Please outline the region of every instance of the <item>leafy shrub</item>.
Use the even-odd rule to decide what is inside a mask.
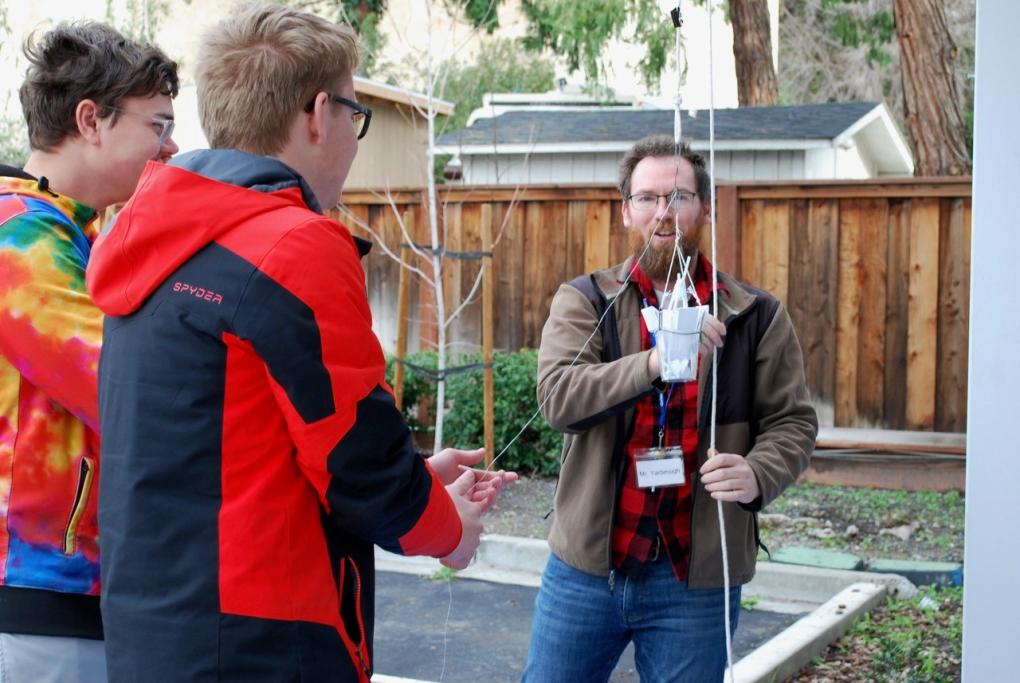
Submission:
[[[923,586],[915,596],[903,599],[887,598],[885,604],[857,621],[846,636],[837,642],[837,650],[854,654],[860,653],[870,655],[870,662],[864,657],[854,657],[854,665],[867,680],[876,682],[947,683],[959,680],[962,654],[962,587],[945,587]],[[869,668],[861,670],[863,665]]]
[[[542,475],[555,474],[558,470],[562,436],[551,428],[541,415],[536,415],[537,350],[524,349],[517,352],[495,352],[493,359],[494,383],[494,443],[498,455],[511,440],[517,438],[496,465],[501,468]],[[484,442],[484,371],[480,369],[448,376],[446,391],[447,410],[444,426],[444,441],[446,445],[467,448],[481,446]],[[413,430],[431,432],[435,419],[436,382],[425,374],[408,367],[405,371],[404,398],[405,414]],[[407,362],[433,370],[437,364],[435,352],[427,351],[408,355]],[[481,363],[480,353],[449,358],[446,366],[451,367]],[[388,361],[388,379],[392,381],[393,358]],[[526,423],[534,417],[533,421],[517,436]]]
[[[418,366],[434,372],[438,365],[437,355],[435,351],[420,351],[407,356],[404,376],[403,395],[404,415],[413,432],[417,434],[431,435],[434,431],[435,414],[434,407],[436,392],[436,382],[426,373],[414,370],[411,366]],[[396,363],[395,357],[387,356],[387,383],[393,386]]]

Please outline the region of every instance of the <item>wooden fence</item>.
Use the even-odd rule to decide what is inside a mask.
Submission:
[[[963,432],[966,427],[967,330],[969,294],[970,180],[910,179],[891,181],[818,182],[725,184],[718,187],[718,267],[779,297],[789,309],[804,349],[807,378],[824,426]],[[537,345],[552,297],[559,284],[579,274],[622,261],[632,251],[621,218],[619,193],[611,186],[529,186],[518,190],[494,187],[452,187],[439,190],[446,222],[445,250],[461,252],[480,251],[482,205],[491,205],[495,282],[495,346],[504,350]],[[421,190],[345,193],[340,217],[357,235],[379,237],[396,253],[403,242],[430,243]],[[396,336],[398,265],[377,245],[366,261],[370,301],[384,345],[391,349]],[[434,305],[430,289],[414,277],[411,298],[411,348],[427,347],[435,338]],[[469,295],[480,267],[480,260],[445,261],[446,311],[454,310]],[[449,329],[455,349],[474,350],[481,342],[480,290]],[[421,257],[411,257],[413,265],[430,274],[431,266]],[[401,233],[398,215],[410,226],[408,236]]]
[[[439,190],[446,220],[445,250],[474,252],[481,249],[480,215],[483,203],[492,206],[496,296],[495,347],[510,350],[537,346],[556,286],[578,274],[622,260],[627,254],[627,239],[620,220],[619,192],[611,187],[565,187],[533,186],[519,190],[490,187],[462,187]],[[388,197],[374,192],[345,193],[338,217],[357,234],[365,238],[381,237],[394,253],[410,238],[418,244],[431,244],[421,191],[392,191]],[[391,349],[396,337],[395,317],[398,265],[377,246],[366,260],[370,300],[384,346]],[[436,338],[433,299],[429,288],[418,278],[412,279],[411,348],[428,347]],[[452,312],[469,294],[480,269],[480,260],[449,260],[444,263],[447,312]],[[481,343],[480,289],[474,300],[450,326],[449,336],[455,347],[470,350]],[[412,265],[431,275],[431,265],[424,259],[415,257]],[[405,216],[413,235],[401,234],[399,216]]]

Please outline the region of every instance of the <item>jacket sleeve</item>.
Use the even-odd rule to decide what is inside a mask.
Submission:
[[[365,277],[351,235],[334,221],[318,217],[288,232],[258,267],[274,284],[261,289],[253,278],[238,309],[234,328],[249,340],[266,365],[269,380],[295,446],[298,463],[316,491],[325,510],[341,529],[398,553],[442,557],[456,549],[462,530],[459,515],[443,485],[414,447],[410,431],[384,382],[385,360],[373,331],[365,289]]]
[[[594,307],[581,292],[568,284],[562,284],[552,300],[550,313],[542,332],[538,363],[537,397],[544,417],[554,429],[562,432],[579,433],[629,407],[641,396],[652,389],[655,377],[648,371],[648,351],[638,352],[608,363],[601,362],[602,340],[598,332],[585,344],[595,330],[598,321]],[[571,366],[576,356],[578,361]]]
[[[86,257],[69,239],[63,226],[42,212],[27,212],[9,219],[3,226],[0,238],[0,354],[28,381],[96,432],[99,428],[97,374],[102,334],[103,315],[90,299],[85,288]]]
[[[758,499],[742,507],[754,511],[759,510],[780,495],[808,466],[814,447],[818,428],[817,417],[806,387],[802,351],[791,321],[785,307],[780,305],[758,346],[755,367],[755,392],[754,401],[757,425],[757,434],[754,444],[746,457],[757,479],[761,493]]]

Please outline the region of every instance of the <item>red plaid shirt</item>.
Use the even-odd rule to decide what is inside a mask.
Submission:
[[[626,446],[628,461],[626,476],[620,495],[612,534],[613,562],[615,568],[625,573],[639,571],[643,563],[655,557],[655,553],[667,552],[678,581],[686,581],[690,540],[691,489],[695,471],[698,440],[697,381],[665,385],[664,397],[668,397],[663,446],[682,446],[686,478],[684,486],[651,489],[638,489],[634,453],[641,449],[658,446],[660,399],[658,391],[636,403],[632,435]],[[702,303],[709,303],[712,273],[712,265],[700,254],[695,278],[695,290]],[[635,267],[632,277],[641,294],[650,305],[657,305],[657,297],[652,283],[639,268]],[[651,349],[652,340],[642,318],[641,324],[642,350]]]

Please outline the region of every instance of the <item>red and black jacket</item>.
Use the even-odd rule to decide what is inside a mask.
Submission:
[[[413,447],[410,434],[384,382],[384,356],[372,330],[358,245],[342,224],[322,216],[308,186],[291,168],[276,160],[226,149],[185,154],[171,165],[149,164],[132,199],[94,246],[88,272],[89,292],[107,315],[100,366],[101,471],[99,516],[102,574],[102,604],[110,681],[366,681],[370,675],[374,585],[372,543],[404,554],[447,555],[459,544],[461,527],[455,507],[439,481]]]

